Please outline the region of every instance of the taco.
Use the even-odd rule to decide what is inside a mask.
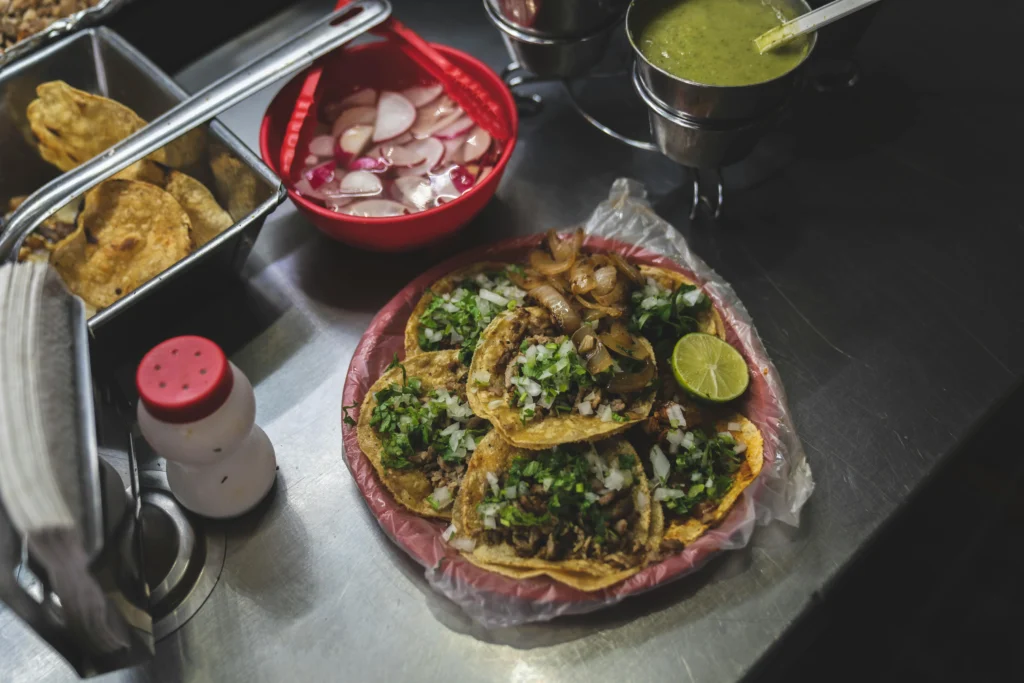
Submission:
[[[466,557],[476,565],[515,578],[526,578],[543,573],[582,590],[596,590],[618,582],[639,571],[645,561],[651,526],[651,501],[647,480],[634,449],[623,439],[611,439],[595,444],[562,445],[539,452],[514,448],[493,432],[479,442],[454,510],[453,523]]]
[[[417,304],[409,318],[405,332],[405,347],[406,357],[429,351],[458,349],[461,361],[468,366],[475,350],[481,333],[498,313],[521,304],[527,293],[514,285],[507,276],[508,269],[514,267],[504,263],[482,262],[453,272],[432,284]]]
[[[693,332],[704,332],[725,339],[725,325],[708,296],[692,281],[680,273],[671,270],[640,264],[639,270],[646,283],[632,292],[631,298],[632,308],[630,326],[637,333],[647,338],[658,351],[659,358],[671,352],[670,345],[665,352],[664,346],[674,343],[686,334]]]
[[[459,364],[455,350],[418,355],[401,364],[396,359],[370,389],[360,408],[357,431],[360,448],[374,466],[381,480],[399,503],[417,514],[428,517],[451,518],[451,507],[478,442],[490,429],[486,421],[475,416],[465,401],[465,368]]]
[[[564,443],[599,440],[623,431],[647,416],[652,407],[656,374],[653,349],[646,340],[625,335],[616,348],[623,353],[614,359],[605,348],[605,339],[610,346],[616,342],[607,335],[598,335],[587,325],[580,327],[571,337],[561,333],[546,310],[535,307],[524,307],[498,315],[483,333],[471,365],[467,396],[475,413],[491,421],[503,438],[519,448],[541,449]],[[600,359],[594,355],[595,349],[603,353]]]
[[[763,439],[757,427],[745,417],[736,414],[699,427],[687,426],[680,404],[669,404],[666,409],[666,418],[658,422],[656,432],[650,430],[658,416],[653,416],[645,425],[654,442],[649,451],[652,499],[663,508],[664,532],[660,545],[663,551],[678,550],[697,539],[726,516],[742,493],[759,475],[763,462]]]

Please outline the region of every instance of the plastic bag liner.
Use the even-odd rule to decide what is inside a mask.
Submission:
[[[761,430],[764,438],[764,465],[760,476],[747,488],[725,520],[682,551],[644,569],[619,584],[597,592],[585,593],[545,577],[516,581],[473,566],[441,538],[447,523],[422,519],[400,506],[378,479],[373,466],[359,448],[355,428],[343,425],[344,458],[365,500],[386,534],[424,567],[428,582],[485,627],[505,627],[600,609],[694,572],[720,551],[738,549],[747,545],[755,525],[778,520],[796,527],[801,509],[814,488],[812,476],[792,423],[782,383],[754,327],[750,315],[731,287],[692,251],[679,233],[655,214],[646,201],[643,187],[634,180],[620,179],[613,184],[608,200],[601,203],[586,222],[585,251],[617,251],[635,261],[679,271],[701,284],[726,322],[728,341],[741,350],[751,370],[751,387],[736,407]],[[344,387],[343,404],[359,404],[396,352],[402,355],[404,328],[412,309],[429,285],[450,271],[478,261],[522,261],[539,243],[543,235],[530,235],[465,252],[428,271],[397,294],[374,318],[355,351]]]

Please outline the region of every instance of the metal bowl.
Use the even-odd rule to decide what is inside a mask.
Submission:
[[[758,118],[735,122],[700,121],[674,112],[650,92],[642,80],[640,63],[634,66],[633,85],[642,100],[648,106],[651,132],[655,144],[660,152],[675,162],[689,167],[703,169],[717,169],[740,160],[750,153],[765,131],[775,123],[785,106],[785,102],[774,110]]]
[[[801,68],[812,54],[817,43],[817,35],[812,36],[809,48],[803,60],[787,73],[769,81],[745,86],[716,86],[698,83],[672,75],[649,62],[642,53],[638,44],[639,34],[656,13],[667,5],[675,4],[680,0],[632,0],[626,14],[626,34],[637,57],[638,72],[648,91],[669,108],[688,117],[701,120],[734,121],[754,119],[777,109],[789,98],[796,86]],[[772,0],[793,10],[794,14],[799,15],[810,11],[809,5],[803,0]]]
[[[613,31],[618,25],[618,18],[593,33],[579,37],[546,37],[525,31],[505,21],[493,6],[491,0],[485,0],[484,5],[489,19],[501,33],[516,62],[525,69],[542,78],[568,78],[584,75],[600,62],[606,51]]]
[[[567,38],[588,36],[618,21],[626,10],[629,0],[485,0],[489,13],[499,17],[508,25],[523,32],[546,38]]]

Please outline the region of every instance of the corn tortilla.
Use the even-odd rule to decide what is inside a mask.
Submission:
[[[523,424],[518,409],[509,405],[507,391],[502,383],[500,391],[491,386],[479,386],[471,382],[466,392],[474,413],[490,420],[505,440],[518,447],[532,449],[544,449],[555,445],[585,441],[597,441],[622,432],[648,415],[654,403],[653,391],[645,391],[635,395],[625,410],[631,417],[622,422],[603,422],[597,415],[585,416],[575,412],[568,415],[545,415]],[[499,362],[508,352],[517,353],[521,340],[527,336],[526,329],[528,325],[553,326],[546,310],[538,307],[525,307],[497,315],[481,335],[481,342],[474,355],[470,370],[470,378],[481,372],[494,373],[504,372],[505,364]],[[637,337],[644,350],[643,358],[654,360],[654,350],[646,339]],[[500,405],[490,406],[492,401],[501,401]]]

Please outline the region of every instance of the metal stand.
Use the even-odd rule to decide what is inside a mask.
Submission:
[[[574,110],[592,126],[606,135],[633,148],[648,152],[660,153],[658,148],[653,142],[634,138],[620,132],[599,120],[580,103],[569,80],[541,78],[524,69],[518,62],[512,61],[501,71],[501,77],[513,94],[520,116],[527,117],[538,115],[543,109],[544,103],[542,96],[534,92],[522,93],[524,87],[539,84],[560,84]],[[689,216],[691,221],[696,218],[703,204],[711,218],[716,220],[721,216],[724,205],[724,188],[721,171],[717,169],[697,169],[683,166],[692,184],[692,195]],[[628,77],[628,70],[589,74],[588,79]]]

